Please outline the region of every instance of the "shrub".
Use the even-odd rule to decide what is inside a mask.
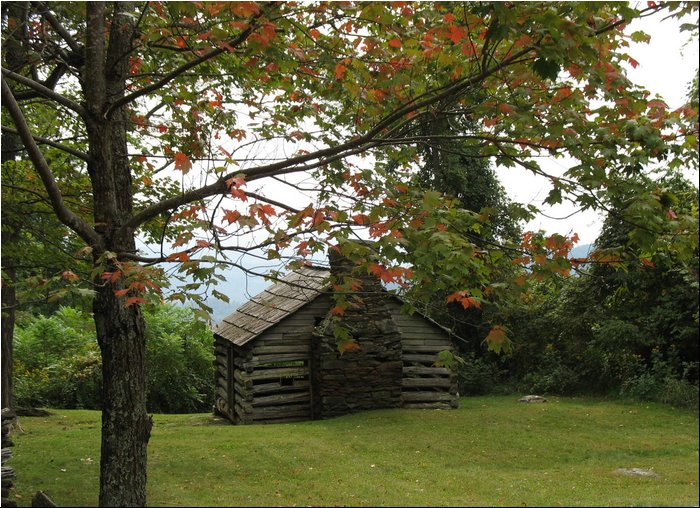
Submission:
[[[548,394],[558,394],[562,395],[575,393],[581,391],[583,381],[579,372],[567,364],[563,355],[555,348],[551,344],[547,346],[541,363],[535,371],[525,375],[522,380],[522,388],[526,391],[531,393]]]
[[[463,395],[482,395],[494,392],[502,381],[503,373],[495,364],[482,357],[477,357],[476,353],[472,352],[461,355],[462,359],[457,370],[459,387],[459,393]]]
[[[63,307],[51,316],[38,316],[30,319],[26,326],[17,328],[14,340],[14,395],[17,406],[98,409],[101,405],[101,360],[91,317],[75,309]],[[213,365],[213,338],[206,325],[195,320],[190,309],[164,305],[145,310],[148,372],[147,385],[147,408],[153,412],[191,412],[208,411],[213,403],[214,382]]]
[[[677,355],[671,354],[668,358],[664,358],[658,349],[654,349],[652,353],[651,367],[643,371],[639,374],[624,381],[620,390],[620,395],[639,400],[661,402],[680,407],[697,409],[699,392],[697,381],[693,381],[697,378],[698,362],[687,362],[683,364],[683,371],[681,379],[676,371]]]
[[[146,333],[148,372],[148,406],[151,411],[171,413],[198,412],[211,409],[214,397],[213,335],[204,324],[194,319],[191,309],[170,306],[148,309],[145,314],[147,324]]]

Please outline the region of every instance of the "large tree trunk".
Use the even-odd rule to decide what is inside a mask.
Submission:
[[[1,328],[2,352],[2,408],[13,408],[13,338],[15,319],[16,296],[15,291],[16,272],[14,266],[14,260],[9,256],[2,257],[2,270],[3,272],[1,294],[2,307]],[[9,236],[3,232],[2,237],[2,243],[8,244]]]
[[[116,232],[132,215],[132,185],[127,148],[127,112],[125,108],[117,108],[108,117],[105,113],[112,102],[123,96],[126,86],[128,59],[134,34],[132,10],[134,4],[127,2],[112,2],[111,24],[107,24],[107,9],[104,2],[88,2],[87,7],[87,35],[84,73],[82,77],[87,107],[91,117],[87,122],[89,149],[88,171],[93,189],[95,229],[102,236],[104,252],[93,251],[94,261],[108,272],[116,272],[122,269],[107,253],[136,252],[134,231]],[[97,336],[102,356],[103,381],[101,463],[99,502],[101,506],[146,506],[147,446],[152,424],[146,410],[146,354],[144,320],[138,305],[125,306],[125,296],[117,297],[115,291],[126,287],[125,276],[121,276],[114,282],[97,279],[98,291],[93,305]],[[109,25],[109,44],[103,37]]]
[[[152,424],[146,410],[146,382],[144,322],[138,306],[124,307],[124,299],[115,296],[111,284],[101,288],[94,302],[94,313],[98,339],[102,354],[103,384],[102,431],[101,454],[100,491],[99,506],[146,506],[147,446]]]
[[[15,265],[15,260],[12,255],[7,255],[7,249],[1,259],[2,268],[1,297],[1,375],[2,379],[1,390],[1,398],[2,408],[12,408],[14,404],[13,389],[13,342],[15,319],[15,310],[17,305],[15,284],[17,279]],[[19,138],[14,134],[2,132],[0,162],[14,160],[18,149],[21,144]],[[3,230],[1,236],[1,243],[7,247],[15,241],[19,235],[18,231],[8,223],[3,216]]]

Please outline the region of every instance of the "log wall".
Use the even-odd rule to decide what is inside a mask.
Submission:
[[[391,315],[401,335],[403,368],[402,389],[402,407],[413,408],[448,409],[458,407],[457,378],[455,373],[446,368],[434,365],[439,360],[438,353],[445,350],[453,351],[453,345],[447,333],[436,325],[418,315],[409,315],[401,312],[401,304],[392,298],[388,304]]]
[[[328,311],[330,303],[329,297],[322,295],[264,332],[258,337],[243,346],[236,346],[222,339],[227,344],[229,365],[224,367],[223,356],[217,353],[217,390],[228,382],[228,400],[222,391],[217,397],[221,404],[228,407],[227,411],[218,410],[236,423],[274,423],[312,419],[310,374],[309,370],[311,335],[316,324]]]

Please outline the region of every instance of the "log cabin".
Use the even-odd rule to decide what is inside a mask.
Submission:
[[[352,303],[342,315],[333,315],[332,276],[348,271],[347,260],[330,252],[330,269],[305,266],[289,273],[223,319],[214,329],[216,377],[215,412],[236,424],[273,423],[327,418],[360,411],[383,408],[449,409],[458,407],[457,375],[439,363],[438,354],[442,351],[454,351],[451,333],[425,315],[402,313],[403,303],[371,275],[361,276],[361,288],[344,297]],[[339,325],[350,331],[357,348],[340,352],[333,328]]]

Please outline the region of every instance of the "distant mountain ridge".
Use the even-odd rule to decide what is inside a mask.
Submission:
[[[575,247],[571,250],[569,254],[569,258],[587,258],[590,252],[594,250],[594,244],[583,244]]]

